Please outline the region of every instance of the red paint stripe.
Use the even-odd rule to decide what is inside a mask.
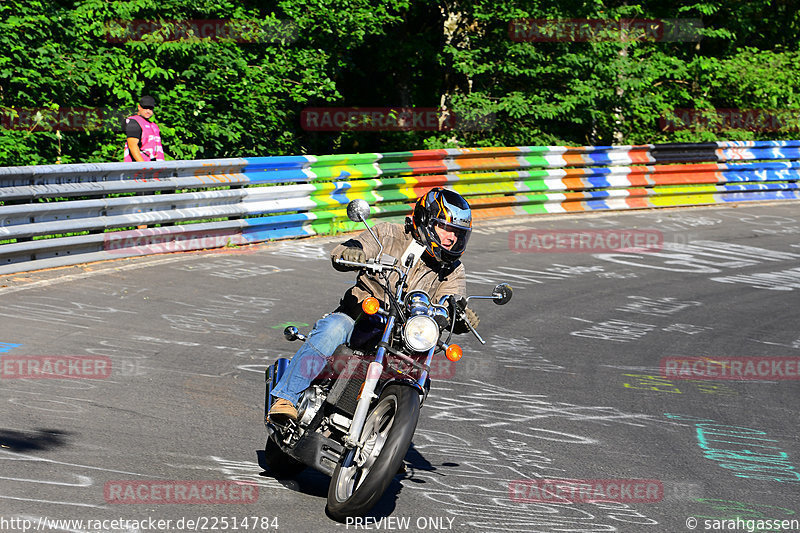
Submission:
[[[630,159],[633,164],[644,163],[649,163],[653,161],[653,159],[650,153],[650,147],[646,145],[633,146],[629,152]]]
[[[507,217],[516,215],[511,207],[499,207],[497,208],[488,208],[473,210],[474,217],[479,219],[501,217]]]
[[[639,198],[627,198],[626,203],[629,207],[634,208],[646,208],[650,207],[647,197],[641,197]]]
[[[579,178],[562,178],[562,183],[566,186],[568,190],[578,190],[586,188],[583,181]]]
[[[420,176],[417,178],[417,182],[413,188],[414,195],[418,198],[425,194],[431,189],[435,187],[443,187],[448,185],[447,178],[443,175],[436,175],[432,176]]]
[[[587,177],[587,169],[583,168],[567,168],[563,170],[566,173],[566,177]]]
[[[630,174],[627,176],[629,183],[633,186],[646,186],[650,185],[650,181],[648,178],[652,179],[652,175],[648,172],[643,172],[635,174]]]
[[[442,160],[420,160],[416,161],[409,161],[408,164],[411,169],[413,174],[417,174],[431,172],[446,172],[448,169]]]
[[[564,194],[566,198],[561,204],[561,206],[565,211],[572,212],[586,211],[583,200],[587,199],[585,193],[575,192],[569,193],[569,192]]]
[[[523,165],[514,157],[495,157],[491,158],[465,158],[454,160],[461,170],[470,170],[487,169],[496,170],[520,168]]]
[[[504,197],[500,198],[477,198],[469,200],[472,208],[473,214],[476,218],[484,218],[507,217],[514,216],[513,207],[503,204],[518,203],[518,199],[511,197]]]
[[[562,155],[562,156],[568,166],[584,165],[585,163],[584,159],[582,154],[572,154],[566,153]]]
[[[436,150],[418,150],[410,152],[411,156],[408,160],[409,162],[413,161],[432,160],[440,160],[448,156],[447,151],[442,149]]]
[[[689,184],[712,184],[724,182],[720,172],[699,172],[695,171],[693,172],[675,172],[667,174],[657,174],[653,175],[653,179],[656,185]]]
[[[582,200],[587,199],[587,196],[582,192],[565,192],[563,193],[567,200]]]
[[[511,197],[491,197],[489,198],[478,198],[470,199],[469,202],[471,206],[500,206],[518,202],[517,198]]]

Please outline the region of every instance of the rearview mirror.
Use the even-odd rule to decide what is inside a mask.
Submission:
[[[493,300],[495,304],[499,305],[503,305],[507,303],[512,298],[513,292],[512,287],[506,283],[501,283],[496,286],[493,292]]]
[[[349,219],[354,222],[364,222],[370,217],[370,206],[364,199],[356,199],[349,202],[347,209],[347,214]]]
[[[283,334],[286,340],[290,341],[301,340],[305,341],[306,339],[305,335],[300,334],[298,329],[294,326],[287,326],[284,330]]]

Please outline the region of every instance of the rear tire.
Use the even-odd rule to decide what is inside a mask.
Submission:
[[[333,518],[341,522],[348,517],[364,515],[377,503],[397,473],[409,448],[419,416],[419,393],[411,387],[404,385],[389,385],[383,392],[374,408],[370,412],[364,424],[365,445],[357,452],[352,465],[345,469],[339,464],[334,471],[329,488],[327,502],[327,512]]]

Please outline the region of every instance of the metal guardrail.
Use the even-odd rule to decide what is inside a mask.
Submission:
[[[451,187],[469,199],[476,217],[508,217],[517,215],[682,206],[757,200],[799,199],[800,141],[766,141],[590,147],[523,147],[429,150],[405,152],[181,161],[0,167],[0,274],[139,255],[220,247],[358,229],[346,217],[344,207],[352,198],[364,198],[376,206],[377,216],[397,220],[409,213],[413,201],[424,191],[439,184]]]

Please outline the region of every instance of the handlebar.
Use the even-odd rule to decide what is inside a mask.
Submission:
[[[338,258],[335,263],[346,266],[352,266],[366,269],[378,273],[386,271],[394,271],[401,275],[403,274],[402,270],[393,265],[389,265],[373,262],[358,262],[348,261]]]
[[[358,262],[348,261],[338,257],[335,262],[340,265],[362,268],[377,273],[381,273],[385,271],[393,271],[397,273],[402,277],[405,273],[399,268],[393,264],[391,265],[381,263],[368,260],[368,262]],[[458,318],[464,322],[471,333],[478,339],[481,344],[486,344],[485,341],[473,326],[467,320],[465,312],[457,302],[454,302]],[[495,295],[487,297],[479,296],[471,296],[466,299],[468,301],[473,298],[480,299],[491,299]],[[445,296],[441,300],[440,305],[450,297]]]

